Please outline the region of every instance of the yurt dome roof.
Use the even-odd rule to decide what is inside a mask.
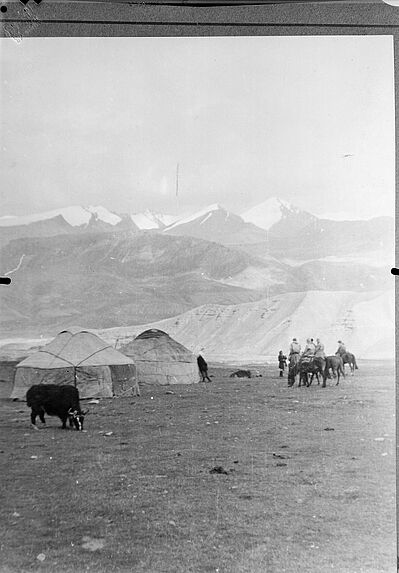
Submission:
[[[63,330],[49,343],[39,350],[18,364],[17,368],[28,368],[51,369],[70,367],[104,366],[133,364],[133,360],[115,349],[106,343],[93,333],[83,330],[74,329]]]
[[[138,339],[156,338],[160,338],[164,336],[166,336],[170,338],[168,334],[165,332],[161,330],[157,329],[149,329],[145,331],[144,331],[136,337],[136,341]]]

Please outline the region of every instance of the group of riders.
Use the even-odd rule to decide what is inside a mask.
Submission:
[[[314,343],[313,338],[308,338],[303,352],[301,352],[301,346],[296,338],[293,338],[289,348],[288,363],[288,386],[292,386],[295,382],[295,378],[299,373],[299,383],[308,386],[312,383],[314,374],[319,382],[319,374],[322,378],[324,388],[326,385],[326,379],[330,377],[330,369],[334,377],[338,377],[337,385],[339,381],[341,373],[345,377],[344,364],[347,363],[350,365],[352,373],[357,367],[355,356],[347,351],[345,344],[340,339],[338,342],[338,348],[334,356],[326,356],[324,349],[324,345],[318,337]],[[202,382],[211,382],[208,372],[208,365],[203,357],[200,353],[197,357],[197,365],[202,378]],[[280,349],[278,356],[280,375],[282,377],[287,364],[287,358]]]
[[[295,379],[295,375],[301,371],[323,375],[323,383],[325,384],[325,378],[329,376],[330,361],[331,357],[327,357],[325,353],[324,345],[318,337],[315,343],[313,338],[308,338],[303,352],[297,338],[293,338],[289,348],[288,363],[288,381],[289,385],[293,385]],[[338,367],[341,366],[340,372],[344,375],[343,366],[345,362],[351,362],[346,358],[349,356],[354,358],[354,367],[357,368],[356,362],[353,355],[348,352],[343,341],[339,339],[337,351],[334,353],[337,358]],[[287,365],[287,358],[280,349],[278,357],[280,377],[283,377],[284,370]],[[337,362],[333,360],[333,363]]]

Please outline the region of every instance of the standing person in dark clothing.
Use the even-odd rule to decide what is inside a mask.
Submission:
[[[202,356],[203,355],[198,355],[197,360],[198,367],[201,375],[202,377],[202,382],[208,381],[211,382],[211,381],[208,375],[208,366],[205,360]]]
[[[281,350],[280,349],[278,356],[278,360],[280,373],[280,377],[283,377],[284,370],[287,365],[287,357],[284,355],[283,354]]]

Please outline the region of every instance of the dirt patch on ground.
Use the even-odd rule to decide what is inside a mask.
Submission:
[[[361,363],[355,377],[348,377],[337,387],[330,381],[328,387],[288,388],[286,379],[279,379],[275,369],[262,368],[262,377],[238,380],[229,377],[234,368],[211,368],[212,383],[187,386],[143,387],[141,398],[102,399],[98,405],[91,405],[84,433],[60,429],[59,419],[48,418],[48,428],[31,431],[26,404],[0,400],[0,469],[1,473],[0,540],[1,572],[105,572],[236,573],[308,572],[372,573],[395,571],[395,479],[394,438],[395,405],[393,364]]]

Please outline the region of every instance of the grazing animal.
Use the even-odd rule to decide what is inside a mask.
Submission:
[[[36,417],[38,416],[43,424],[46,424],[44,414],[51,416],[56,416],[60,418],[62,422],[62,428],[66,430],[66,422],[68,418],[71,427],[75,426],[76,430],[83,430],[84,417],[89,411],[83,412],[80,407],[79,398],[79,392],[74,386],[68,385],[39,384],[33,386],[27,391],[26,398],[27,404],[31,409],[31,424],[36,430]]]
[[[343,364],[343,368],[345,368],[345,364],[349,364],[352,375],[354,375],[354,370],[358,368],[354,354],[347,352],[342,355]]]
[[[229,375],[232,379],[234,377],[243,378],[251,378],[252,376],[251,371],[249,370],[238,370]]]
[[[340,384],[339,383],[341,373],[344,378],[345,376],[344,367],[343,362],[341,357],[337,355],[326,356],[326,361],[325,374],[323,383],[323,387],[325,387],[327,377],[329,377],[330,369],[332,370],[333,376],[334,378],[337,377],[336,385]]]

